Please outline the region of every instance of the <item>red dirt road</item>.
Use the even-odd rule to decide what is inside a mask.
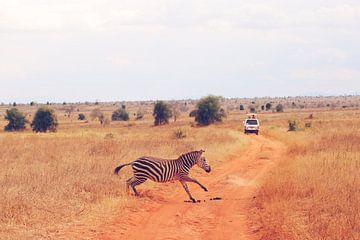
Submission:
[[[128,214],[122,214],[120,211],[110,224],[104,224],[96,234],[96,238],[104,240],[117,239],[193,239],[244,239],[248,240],[257,239],[256,229],[252,229],[249,217],[251,201],[256,194],[257,188],[257,181],[285,154],[285,147],[280,143],[262,136],[248,136],[249,143],[246,149],[237,151],[223,159],[223,163],[218,165],[209,175],[204,173],[197,179],[208,188],[210,192],[205,192],[196,185],[191,183],[188,184],[194,197],[203,201],[196,204],[184,202],[187,196],[180,184],[161,184],[152,191],[143,191],[144,196],[148,196],[147,200],[142,200],[138,209],[134,209]],[[215,196],[223,199],[210,201]],[[141,185],[138,189],[141,191]]]

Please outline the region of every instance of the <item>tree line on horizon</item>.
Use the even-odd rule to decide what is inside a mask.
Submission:
[[[200,99],[197,103],[194,110],[190,112],[189,116],[194,117],[197,124],[203,126],[209,125],[217,122],[221,122],[226,116],[226,112],[224,108],[221,108],[220,102],[222,98],[218,96],[209,95]],[[41,107],[37,110],[33,119],[30,124],[31,127],[34,132],[55,132],[58,126],[57,117],[55,111],[47,106]],[[157,101],[154,105],[152,116],[154,117],[154,125],[157,126],[163,125],[169,123],[169,119],[173,117],[175,122],[179,114],[179,110],[175,107],[163,101]],[[14,107],[6,111],[5,118],[9,122],[4,129],[6,131],[19,131],[24,130],[29,122],[26,118],[23,113],[18,110],[14,104]],[[125,105],[122,105],[121,107],[113,112],[111,116],[111,121],[128,121],[130,118]],[[100,108],[95,108],[90,114],[91,120],[98,120],[103,125],[109,124],[110,120],[106,118]],[[139,111],[135,114],[135,119],[138,120],[143,119],[144,113]],[[73,106],[65,110],[66,116],[70,117],[70,114],[76,109]],[[266,105],[262,106],[262,110],[269,110],[273,107],[271,103],[267,103]],[[283,106],[279,103],[275,108],[277,112],[283,112]],[[85,114],[79,112],[78,116],[78,120],[86,120]],[[256,108],[251,105],[250,104],[249,109],[250,112],[256,112]],[[240,103],[240,111],[245,110],[243,105]]]

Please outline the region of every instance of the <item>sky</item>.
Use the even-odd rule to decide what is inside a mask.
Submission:
[[[276,0],[125,0],[0,0],[0,102],[55,102],[144,100],[197,98],[210,94],[233,97],[360,94],[360,2],[356,0],[304,0],[300,1]]]

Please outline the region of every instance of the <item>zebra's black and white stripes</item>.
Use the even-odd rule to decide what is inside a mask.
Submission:
[[[186,153],[182,155],[177,159],[172,160],[155,158],[153,157],[141,157],[130,163],[118,166],[114,171],[117,175],[121,168],[125,166],[131,165],[133,170],[133,176],[127,180],[127,187],[131,186],[135,194],[135,195],[139,195],[135,187],[136,186],[144,182],[148,179],[152,180],[156,182],[166,182],[176,180],[180,181],[182,185],[192,201],[195,202],[195,200],[192,196],[187,186],[186,182],[193,182],[197,184],[206,191],[208,190],[195,179],[189,177],[189,172],[192,167],[196,164],[207,172],[211,171],[210,166],[206,162],[205,158],[200,155],[205,151],[202,150],[198,151],[194,151]]]

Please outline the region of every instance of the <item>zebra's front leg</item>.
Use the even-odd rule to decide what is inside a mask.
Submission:
[[[194,204],[196,201],[192,196],[185,181],[180,181],[180,182],[187,193],[190,199]]]
[[[192,182],[197,184],[206,192],[208,192],[208,189],[203,185],[195,179],[190,177],[186,175],[182,177],[182,180],[188,182]]]

